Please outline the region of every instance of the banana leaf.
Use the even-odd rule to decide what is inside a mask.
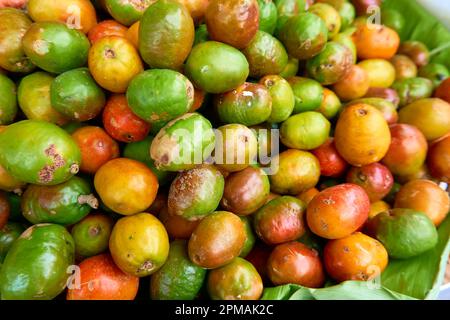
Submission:
[[[388,9],[395,10],[404,16],[405,25],[400,32],[400,37],[402,41],[409,40],[417,40],[423,42],[430,49],[432,56],[431,61],[437,63],[441,63],[450,68],[450,31],[435,17],[414,0],[384,0],[382,7],[384,9]]]

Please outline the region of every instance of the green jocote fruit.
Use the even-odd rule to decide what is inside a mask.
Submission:
[[[396,208],[379,214],[369,220],[367,227],[371,235],[376,237],[385,247],[390,257],[394,258],[403,259],[411,258],[431,249],[437,244],[438,238],[438,233],[433,223],[429,217],[422,212],[410,209]]]
[[[39,224],[31,227],[24,231],[21,235],[12,245],[8,253],[0,270],[0,295],[3,300],[50,300],[54,298],[62,292],[66,286],[69,275],[68,271],[68,267],[74,264],[74,243],[70,234],[64,227],[53,224]]]
[[[403,107],[415,101],[422,99],[431,97],[433,90],[433,82],[426,78],[418,77],[413,78],[409,78],[397,81],[392,85],[392,88],[397,91],[400,101],[399,106]]]
[[[81,153],[76,143],[68,133],[59,127],[51,123],[33,120],[25,120],[9,125],[0,135],[0,164],[14,177],[18,180],[34,184],[47,185],[55,185],[68,180],[79,171],[81,159]]]
[[[298,72],[299,68],[299,60],[295,58],[289,57],[288,62],[286,66],[283,71],[279,74],[280,76],[286,79],[296,76]]]
[[[51,104],[57,111],[74,121],[87,121],[96,117],[102,110],[106,102],[104,92],[97,84],[91,75],[88,68],[77,68],[63,73],[56,77],[50,86]]]
[[[267,122],[272,123],[279,123],[285,121],[292,113],[294,109],[295,105],[295,97],[292,89],[289,83],[283,78],[279,76],[275,75],[271,75],[265,77],[260,80],[260,84],[264,85],[269,91],[270,95],[272,99],[272,109],[270,117],[267,120]]]
[[[33,224],[44,223],[54,223],[62,225],[70,225],[78,222],[86,216],[90,212],[92,208],[98,209],[98,201],[93,194],[93,191],[89,183],[80,177],[75,176],[63,183],[57,185],[51,186],[29,185],[22,197],[21,204],[22,212],[25,218]]]
[[[257,0],[259,8],[259,29],[268,33],[273,34],[277,25],[278,13],[277,8],[275,4],[272,0]]]
[[[341,29],[342,21],[341,17],[339,13],[335,7],[329,4],[325,3],[314,3],[308,10],[308,12],[315,14],[324,20],[327,27],[328,33],[328,37],[330,38],[338,34]]]
[[[104,0],[105,7],[111,16],[117,21],[126,26],[131,26],[135,22],[141,19],[142,16],[147,8],[157,0],[144,0],[134,1],[112,0]]]
[[[220,120],[224,123],[230,124],[235,123],[242,124],[246,126],[250,126],[262,123],[266,121],[270,117],[272,109],[272,98],[267,88],[260,84],[247,82],[232,91],[216,96],[214,103],[217,109]]]
[[[250,217],[248,216],[240,216],[241,221],[243,222],[246,236],[246,239],[243,247],[239,256],[239,257],[244,258],[248,255],[255,245],[256,239],[255,233],[253,232],[252,225],[252,221]]]
[[[245,82],[249,74],[249,64],[243,53],[233,47],[223,43],[214,41],[206,41],[195,46],[192,50],[186,62],[185,69],[186,76],[192,81],[195,86],[209,93],[223,93],[234,89]]]
[[[381,12],[381,23],[386,26],[394,30],[398,33],[401,34],[405,25],[406,21],[402,14],[398,11],[393,9],[383,9]]]
[[[357,51],[356,46],[352,39],[352,35],[346,32],[341,32],[343,33],[339,33],[332,38],[331,40],[336,43],[338,43],[347,47],[351,51],[353,59],[352,61],[354,65],[357,61]]]
[[[18,89],[18,101],[21,109],[28,119],[33,120],[40,120],[50,122],[59,125],[64,125],[70,120],[52,107],[50,92],[51,83],[53,82],[54,78],[51,74],[39,71],[23,77],[19,84]]]
[[[328,39],[328,31],[324,21],[319,17],[312,13],[301,13],[299,15],[289,18],[281,29],[279,34],[279,38],[286,48],[290,56],[294,57],[300,60],[304,60],[309,59],[320,53],[326,44]]]
[[[295,114],[308,111],[313,111],[319,108],[322,102],[324,94],[324,90],[320,83],[312,79],[305,78],[301,77],[293,77],[288,79],[288,81],[294,93],[295,99],[295,105],[293,113]]]
[[[90,44],[88,39],[82,32],[75,29],[71,29],[61,22],[35,22],[28,30],[23,38],[23,47],[26,54],[35,65],[46,71],[53,73],[61,73],[85,65],[87,61]]]
[[[25,229],[25,228],[22,224],[15,222],[9,222],[1,229],[0,230],[0,265],[4,260],[7,254],[13,243],[22,233]]]
[[[284,69],[288,62],[288,56],[284,47],[280,41],[268,33],[259,30],[248,46],[242,51],[246,57],[249,64],[250,72],[250,76],[257,78],[269,75],[280,74]]]
[[[419,69],[418,74],[421,77],[426,78],[432,81],[434,89],[438,87],[443,81],[449,77],[450,77],[450,73],[446,66],[442,64],[436,63],[428,63],[430,64],[424,66]]]
[[[129,143],[124,147],[123,155],[127,158],[136,160],[141,162],[147,165],[157,177],[160,186],[168,185],[173,178],[173,173],[167,171],[163,171],[156,168],[154,161],[150,156],[150,147],[154,138],[155,137],[149,136],[144,139],[145,140]]]
[[[140,22],[139,37],[139,50],[144,61],[153,68],[161,68],[174,69],[178,70],[186,59],[190,52],[194,41],[195,29],[193,20],[189,12],[184,5],[174,0],[158,0],[146,10]]]
[[[306,11],[307,5],[306,0],[274,0],[277,10],[277,22],[275,30],[275,35],[279,36],[280,31],[285,24],[287,20],[291,17],[298,15],[298,14]]]
[[[174,171],[187,170],[193,168],[197,165],[203,163],[211,154],[215,146],[215,134],[208,119],[197,113],[187,113],[169,122],[166,126],[161,129],[152,142],[150,149],[150,154],[158,169],[168,171]]]
[[[13,8],[0,8],[0,67],[11,72],[30,72],[36,67],[25,54],[22,43],[22,39],[26,31],[28,30],[32,23],[28,16],[21,10]]]
[[[194,89],[192,83],[183,75],[179,72],[167,69],[154,69],[145,71],[138,75],[131,81],[126,94],[128,103],[131,109],[136,115],[155,126],[162,126],[171,120],[188,112],[192,106],[194,99]]]
[[[0,125],[6,125],[13,122],[18,110],[17,106],[16,87],[13,81],[4,75],[0,74]]]
[[[294,148],[302,150],[311,150],[316,148],[325,143],[329,136],[331,125],[329,121],[321,113],[311,111],[298,114],[290,117],[282,124],[280,131],[280,138],[283,144],[291,148]]]
[[[206,24],[201,24],[196,28],[195,33],[194,41],[194,45],[205,42],[209,40],[209,35]]]
[[[170,243],[169,256],[162,268],[151,276],[151,298],[155,300],[192,300],[196,298],[199,292],[202,287],[206,277],[206,270],[198,266],[191,262],[187,253],[187,242],[183,240],[176,240]]]
[[[349,71],[353,63],[353,54],[349,48],[337,42],[328,42],[320,53],[308,61],[306,67],[309,75],[323,85],[330,85],[335,83],[342,79]]]

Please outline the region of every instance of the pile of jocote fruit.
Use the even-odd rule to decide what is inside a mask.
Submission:
[[[405,21],[396,11],[382,11],[382,25],[365,15],[368,7],[380,1],[312,0],[56,0],[1,1],[0,6],[0,233],[0,297],[4,299],[260,299],[264,288],[291,283],[319,289],[326,281],[369,280],[381,275],[391,259],[409,259],[433,248],[438,241],[437,228],[449,211],[449,195],[444,191],[450,179],[450,80],[446,66],[430,62],[430,53],[423,43],[412,41],[401,42],[398,33]]]

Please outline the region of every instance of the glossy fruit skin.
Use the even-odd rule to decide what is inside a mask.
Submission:
[[[323,144],[328,138],[330,130],[331,124],[321,113],[311,111],[298,114],[290,117],[282,125],[280,131],[280,138],[283,144],[291,148],[294,148],[302,150],[311,150],[316,148]]]
[[[87,216],[72,227],[71,234],[74,240],[76,257],[83,258],[94,256],[102,253],[107,250],[110,236],[114,222],[109,216],[101,214],[93,214]]]
[[[239,257],[244,258],[250,253],[255,245],[256,241],[256,237],[252,227],[252,221],[250,216],[240,216],[240,218],[244,225],[245,235],[246,233],[246,239],[244,243],[244,245],[239,256]]]
[[[434,97],[439,98],[449,103],[450,103],[450,78],[449,78],[445,80],[444,80],[435,91],[434,96]]]
[[[359,229],[366,221],[368,217],[370,209],[370,200],[363,188],[357,185],[347,183],[328,188],[319,193],[309,204],[307,210],[307,222],[311,231],[321,237],[328,239],[338,239],[346,237]]]
[[[26,54],[35,65],[46,71],[53,73],[62,73],[77,68],[82,67],[87,61],[90,44],[86,36],[81,32],[74,29],[70,29],[62,23],[58,22],[35,22],[28,30],[25,34],[22,41],[24,50]]]
[[[209,93],[213,93],[217,94],[227,92],[236,88],[244,83],[249,74],[249,65],[244,55],[238,50],[228,45],[214,41],[207,41],[194,46],[186,62],[185,69],[185,74],[193,83],[197,87]]]
[[[186,170],[194,168],[196,164],[200,164],[210,156],[215,146],[215,135],[210,122],[198,113],[188,113],[169,122],[165,127],[161,129],[152,142],[150,149],[151,158],[155,161],[155,165],[157,169],[168,171],[175,171]]]
[[[143,60],[153,68],[179,69],[188,56],[193,44],[195,31],[194,27],[194,23],[186,7],[176,1],[170,0],[158,0],[146,10],[140,22],[139,39],[139,50]]]
[[[109,161],[101,167],[96,173],[94,179],[95,189],[99,195],[103,203],[112,210],[123,215],[131,215],[141,212],[149,207],[153,202],[156,196],[159,186],[157,178],[151,170],[141,162],[125,158],[118,158]]]
[[[331,177],[339,177],[343,175],[348,167],[348,163],[342,158],[336,149],[333,138],[328,138],[328,140],[317,148],[310,152],[318,159],[320,166],[322,176]]]
[[[111,36],[126,37],[127,29],[126,27],[114,20],[104,20],[96,25],[91,29],[87,35],[90,42],[93,44],[97,41],[105,37]]]
[[[227,124],[238,123],[248,126],[259,124],[265,121],[270,117],[272,109],[272,99],[268,90],[264,85],[246,82],[234,90],[217,96],[214,103],[222,122]]]
[[[281,29],[279,36],[280,40],[285,46],[290,56],[294,57],[300,60],[305,60],[313,57],[322,51],[327,41],[327,37],[328,31],[325,23],[321,18],[314,14],[310,13],[300,13],[299,15],[289,18]],[[311,44],[305,47],[305,43]]]
[[[151,124],[157,126],[162,126],[171,120],[188,112],[193,103],[194,97],[194,89],[192,83],[183,75],[176,71],[165,69],[151,69],[143,72],[133,78],[127,90],[127,99],[129,106],[134,113],[141,118]]]
[[[332,89],[337,95],[341,99],[345,101],[350,101],[356,99],[361,98],[366,95],[368,91],[370,86],[369,77],[366,71],[357,65],[352,65],[346,75],[333,85]]]
[[[318,288],[322,286],[325,280],[325,276],[322,264],[319,255],[317,251],[309,248],[305,245],[301,243],[295,241],[277,245],[270,255],[267,264],[268,275],[271,281],[275,285],[282,285],[291,283],[300,285],[311,288]]]
[[[270,192],[270,186],[269,179],[265,172],[260,168],[256,166],[250,166],[239,172],[232,173],[226,178],[221,205],[224,209],[239,215],[248,215],[253,213],[265,204]]]
[[[385,247],[390,257],[398,259],[407,259],[418,255],[433,248],[436,244],[438,240],[438,235],[435,227],[431,219],[422,212],[404,208],[397,208],[379,214],[368,221],[367,227],[369,234],[375,236]]]
[[[146,213],[140,213],[127,217],[123,217],[117,222],[113,228],[109,242],[110,251],[116,265],[124,272],[140,277],[148,276],[160,269],[167,259],[169,251],[169,241],[167,233],[163,225],[157,218],[150,214]]]
[[[404,124],[395,124],[390,126],[392,140],[388,151],[382,161],[383,164],[386,165],[393,174],[401,176],[412,174],[418,171],[424,163],[427,156],[428,145],[425,137],[422,132],[412,125]]]
[[[139,37],[140,21],[138,21],[136,22],[128,28],[128,29],[125,36],[127,40],[131,42],[136,49],[139,49]]]
[[[98,201],[92,193],[91,187],[88,182],[79,177],[75,176],[64,183],[53,186],[49,186],[29,185],[22,197],[21,204],[22,213],[27,220],[33,224],[44,223],[56,223],[62,225],[70,225],[76,223],[82,219],[90,212],[92,208],[97,209],[98,205]]]
[[[32,23],[26,14],[17,9],[11,8],[0,8],[0,19],[2,22],[2,29],[0,32],[0,47],[3,48],[0,57],[0,67],[11,72],[30,72],[36,67],[25,54],[22,43],[22,39],[25,33],[31,25]]]
[[[168,197],[168,211],[170,215],[178,215],[190,221],[201,219],[214,211],[218,206],[224,190],[224,178],[218,169],[211,165],[202,165],[193,169],[179,173],[170,186]]]
[[[436,63],[431,63],[427,65],[420,68],[418,74],[421,77],[427,78],[433,82],[433,88],[435,89],[446,79],[450,77],[450,73],[446,66],[442,64]]]
[[[308,60],[307,65],[308,74],[323,85],[331,85],[341,80],[349,71],[353,63],[353,58],[350,50],[345,46],[336,42],[328,42],[320,53],[314,57]]]
[[[430,53],[427,47],[423,43],[419,41],[415,41],[411,40],[412,41],[406,41],[401,44],[399,48],[398,53],[408,56],[419,68],[428,64],[430,57]]]
[[[351,34],[348,30],[352,30],[354,29],[350,28],[336,35],[332,38],[331,39],[332,41],[340,44],[346,47],[351,51],[352,55],[352,61],[354,65],[357,61],[357,52],[355,44],[352,37],[352,32]]]
[[[50,86],[54,79],[53,76],[45,72],[39,71],[23,77],[19,84],[17,95],[19,106],[28,119],[33,120],[40,120],[53,123],[59,125],[65,125],[69,120],[67,117],[55,110],[51,104],[50,91]]]
[[[251,77],[258,78],[269,75],[275,75],[281,73],[288,63],[288,55],[282,43],[270,34],[259,30],[249,44],[242,51],[246,57],[249,64]]]
[[[450,131],[450,104],[438,98],[431,98],[427,99],[420,99],[406,106],[399,111],[399,123],[406,123],[417,127],[424,135],[427,140],[431,141],[442,137]]]
[[[320,106],[316,111],[320,113],[324,116],[329,120],[332,120],[338,115],[342,108],[342,104],[339,98],[334,92],[327,88],[324,88],[323,91],[324,95],[323,96],[322,102]]]
[[[380,161],[384,157],[388,150],[391,142],[391,135],[386,121],[381,113],[375,108],[366,104],[357,104],[346,107],[342,112],[338,120],[335,130],[335,144],[338,151],[347,162],[354,166],[360,166]]]
[[[381,14],[381,23],[386,26],[394,30],[400,34],[402,30],[403,31],[405,24],[406,21],[403,15],[403,14],[396,10],[392,9],[382,9]]]
[[[295,104],[295,97],[292,89],[288,82],[283,78],[279,76],[275,75],[270,75],[264,77],[258,82],[263,85],[267,88],[272,99],[272,109],[271,114],[267,121],[271,123],[277,123],[282,122],[288,118],[292,114]]]
[[[296,195],[313,187],[317,184],[320,176],[320,166],[319,162],[315,156],[308,152],[293,149],[289,149],[276,156],[275,160],[279,162],[279,168],[276,174],[269,176],[271,184],[271,190],[276,193],[294,195]]]
[[[128,86],[133,78],[144,70],[142,62],[136,49],[128,40],[123,37],[115,36],[106,36],[96,41],[92,46],[89,52],[88,61],[90,71],[98,84],[109,91],[116,93],[123,93],[127,90]]]
[[[426,214],[431,219],[435,226],[438,226],[446,217],[450,209],[450,204],[449,195],[435,183],[431,181],[418,179],[409,182],[402,186],[402,187],[396,195],[394,207],[397,208],[407,208],[422,212]]]
[[[70,28],[79,30],[87,34],[97,23],[95,8],[89,1],[75,0],[65,0],[61,1],[49,0],[29,0],[27,6],[27,11],[34,22],[47,21],[57,21],[65,24]]]
[[[433,177],[445,182],[450,182],[450,136],[446,136],[440,140],[430,146],[430,147],[427,159],[427,165]]]
[[[15,178],[21,181],[35,184],[52,185],[61,183],[69,179],[78,172],[81,159],[80,151],[74,140],[62,129],[55,125],[50,123],[32,120],[24,120],[10,125],[0,135],[0,164]],[[19,139],[24,136],[34,138],[32,139]]]
[[[361,61],[357,64],[366,71],[369,77],[370,87],[384,88],[388,88],[394,83],[395,79],[395,69],[393,65],[389,61],[381,59],[369,59]]]
[[[142,18],[144,13],[149,6],[153,4],[156,0],[127,1],[114,0],[105,0],[105,6],[107,10],[115,20],[127,26],[131,25]]]
[[[153,159],[151,159],[149,151],[154,138],[152,136],[148,136],[142,141],[128,143],[123,150],[123,157],[131,159],[136,160],[145,164],[156,176],[158,180],[160,186],[164,186],[170,183],[174,176],[171,172],[159,170],[156,167]]]
[[[359,104],[365,104],[370,105],[374,107],[379,111],[380,111],[383,117],[389,125],[396,124],[398,121],[398,113],[394,104],[386,99],[382,98],[363,98],[359,99],[353,100],[345,105],[347,106]]]
[[[144,140],[150,131],[151,125],[134,114],[129,106],[125,95],[112,95],[107,101],[102,116],[103,126],[110,136],[119,141],[128,143],[140,141]]]
[[[119,147],[116,141],[115,141],[100,127],[90,126],[86,126],[78,129],[71,135],[79,147],[81,152],[82,159],[80,169],[83,172],[93,174],[104,164],[110,160],[120,157]]]
[[[422,99],[431,97],[433,90],[433,85],[431,80],[424,78],[418,77],[406,79],[396,82],[391,87],[396,90],[399,96],[400,100],[399,107],[403,107],[415,101]]]
[[[205,16],[205,20],[211,40],[219,41],[230,45],[238,49],[242,49],[248,46],[248,45],[257,33],[259,25],[259,8],[256,0],[210,0]]]
[[[40,224],[28,228],[12,245],[5,259],[2,267],[0,271],[0,290],[3,300],[51,300],[61,293],[64,289],[69,275],[66,271],[68,267],[74,263],[74,243],[71,236],[64,227],[53,224]],[[21,278],[20,285],[16,282]]]
[[[0,125],[6,125],[13,122],[18,110],[17,103],[16,90],[16,86],[13,81],[6,76],[0,74]]]
[[[168,234],[171,239],[182,239],[189,240],[193,232],[198,225],[201,220],[189,221],[180,216],[176,215],[169,215],[167,207],[165,205],[159,213],[159,220],[163,223],[166,230]]]
[[[209,0],[176,0],[185,6],[188,10],[196,25],[197,25],[202,22],[203,22],[206,11],[207,8],[209,4]]]
[[[340,30],[346,30],[353,22],[355,18],[356,13],[355,12],[355,7],[350,3],[346,1],[336,0],[319,0],[318,3],[324,3],[328,4],[332,6],[337,10],[339,15],[341,19],[341,26]]]
[[[206,270],[196,265],[190,261],[187,251],[187,242],[183,240],[176,240],[170,243],[169,255],[163,267],[153,274],[151,278],[150,292],[152,300],[194,300],[197,296],[206,278]]]
[[[397,92],[393,89],[389,88],[382,88],[370,87],[365,96],[365,98],[379,98],[384,99],[392,103],[396,109],[398,107],[400,100],[400,99]]]
[[[315,14],[324,20],[328,31],[328,37],[331,38],[337,34],[338,34],[341,28],[341,18],[338,11],[332,6],[328,4],[324,3],[316,3],[309,7],[308,12]]]
[[[384,201],[377,201],[372,203],[371,202],[371,206],[369,215],[369,219],[370,219],[383,212],[387,211],[391,209],[390,205]]]
[[[11,210],[9,202],[7,197],[5,193],[4,192],[0,192],[0,229],[2,229],[7,223],[10,216],[10,212]]]
[[[239,217],[230,212],[224,211],[216,211],[203,219],[194,231],[188,243],[188,253],[191,261],[202,268],[213,269],[226,265],[239,255],[245,243],[246,235],[243,223]]]
[[[380,200],[384,198],[390,191],[392,187],[394,182],[394,178],[388,168],[383,165],[379,163],[374,163],[360,167],[353,167],[348,171],[347,176],[347,183],[353,183],[358,185],[362,187],[366,192],[371,202],[375,202]]]
[[[137,294],[139,285],[139,278],[135,276],[124,273],[117,267],[109,254],[102,254],[94,256],[82,261],[79,265],[80,279],[81,284],[79,288],[69,288],[66,298],[68,300],[134,300]]]
[[[289,18],[297,15],[306,11],[309,5],[306,0],[274,0],[276,5],[278,13],[277,23],[275,33],[278,38],[282,28],[286,23]]]
[[[292,77],[287,79],[291,86],[294,93],[295,99],[295,105],[294,109],[293,114],[309,111],[314,111],[319,108],[322,102],[324,94],[324,90],[320,83],[312,79],[300,77]]]
[[[259,9],[259,29],[266,32],[270,34],[274,34],[277,23],[278,13],[277,8],[275,4],[272,0],[257,0]]]
[[[15,240],[18,239],[25,229],[25,228],[22,224],[14,222],[9,222],[0,229],[0,264],[2,264],[7,254]]]
[[[356,31],[353,36],[356,45],[358,57],[361,59],[390,59],[394,56],[398,49],[400,44],[400,38],[396,31],[385,26],[381,25],[376,25],[362,24],[358,26]]]
[[[417,77],[417,71],[418,73],[417,67],[415,64],[408,56],[399,54],[392,57],[390,61],[393,65],[396,71],[396,81],[402,80],[405,79]]]
[[[76,121],[86,121],[95,118],[102,110],[105,104],[105,95],[101,88],[96,83],[89,72],[88,68],[78,68],[63,73],[54,79],[50,87],[51,105],[59,112],[70,119]]]
[[[220,169],[230,172],[240,171],[246,168],[250,165],[256,163],[256,159],[258,152],[258,142],[256,132],[241,124],[229,124],[217,128],[216,147],[215,145],[214,155],[216,166]]]
[[[212,300],[258,300],[262,294],[263,290],[263,283],[261,277],[254,266],[249,262],[244,259],[238,257],[225,266],[209,271],[207,283],[208,292]]]
[[[388,264],[388,254],[386,250],[380,242],[360,232],[358,232],[341,239],[329,241],[325,247],[324,252],[324,264],[328,274],[334,279],[338,281],[356,280],[363,281],[374,279],[382,273]]]
[[[270,201],[257,211],[254,215],[253,223],[255,231],[259,238],[269,245],[275,245],[295,240],[299,238],[305,233],[306,227],[305,219],[306,205],[300,199],[289,196],[281,196]]]

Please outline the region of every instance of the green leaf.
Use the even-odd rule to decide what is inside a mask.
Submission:
[[[262,300],[409,300],[413,298],[392,291],[374,282],[352,281],[347,281],[338,285],[317,289],[309,288],[291,284],[272,288],[265,288]]]
[[[429,49],[433,54],[431,61],[437,63],[441,63],[450,68],[450,32],[439,20],[427,11],[415,1],[407,0],[387,0],[383,2],[383,9],[392,9],[398,11],[405,19],[405,25],[400,34],[402,41],[409,40],[418,40],[426,44]]]
[[[384,286],[394,291],[420,299],[435,299],[438,294],[444,278],[446,266],[450,250],[450,215],[440,226],[438,230],[439,237],[438,244],[431,250],[419,256],[410,259],[402,260],[391,260],[388,266],[381,276],[381,281]]]

